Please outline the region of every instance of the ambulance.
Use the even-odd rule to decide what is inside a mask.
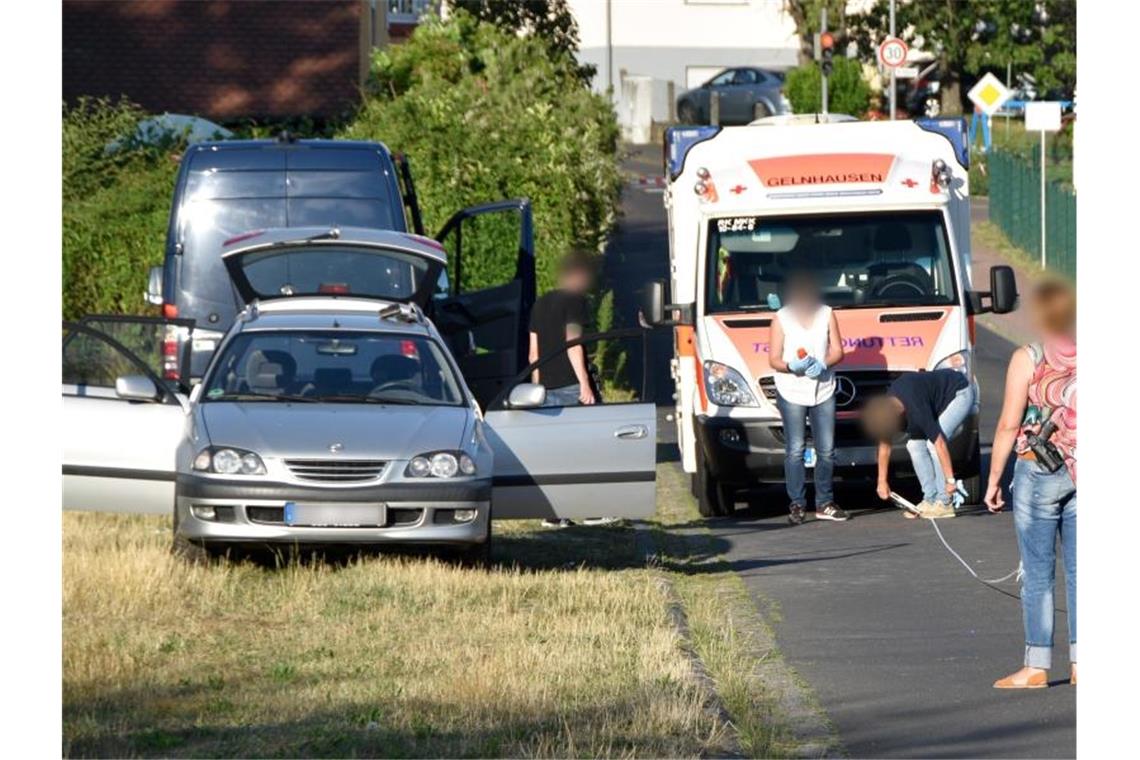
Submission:
[[[983,312],[1005,313],[1017,307],[1016,283],[1010,267],[992,267],[988,291],[975,290],[971,278],[968,143],[964,119],[862,122],[843,115],[776,116],[739,127],[676,127],[666,131],[664,149],[665,194],[669,234],[670,282],[650,282],[644,291],[643,314],[649,323],[674,327],[675,422],[682,461],[704,516],[731,514],[738,490],[784,480],[785,441],[768,354],[770,329],[788,273],[807,271],[815,277],[840,326],[845,356],[836,367],[835,481],[874,483],[877,447],[862,434],[857,417],[861,405],[903,373],[953,368],[974,382],[974,317]],[[956,470],[972,498],[979,499],[980,453],[976,410],[949,443]],[[902,440],[891,452],[891,481],[914,477]],[[816,461],[810,428],[804,458],[809,468]]]

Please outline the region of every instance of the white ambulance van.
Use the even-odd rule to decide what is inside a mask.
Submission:
[[[974,380],[974,315],[985,312],[1004,313],[1016,309],[1016,283],[1009,267],[993,267],[987,292],[975,291],[971,282],[967,134],[962,118],[862,123],[847,116],[809,116],[767,118],[741,127],[678,127],[666,131],[664,156],[672,283],[652,282],[645,288],[643,313],[648,322],[674,326],[675,423],[684,469],[691,474],[703,516],[731,513],[737,490],[761,483],[782,483],[785,442],[768,355],[770,327],[788,272],[807,270],[821,283],[825,302],[835,309],[846,356],[836,368],[835,480],[874,482],[877,447],[862,434],[857,418],[860,405],[901,374],[952,367]],[[972,498],[979,498],[980,455],[976,412],[949,443],[956,468]],[[902,443],[892,451],[892,478],[914,477]],[[809,465],[815,460],[810,431],[804,458]]]

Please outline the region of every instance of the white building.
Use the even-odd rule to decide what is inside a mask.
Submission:
[[[799,41],[794,21],[786,11],[783,0],[569,0],[580,29],[580,61],[597,66],[594,88],[602,93],[612,85],[619,119],[629,138],[637,139],[631,132],[648,130],[648,120],[665,121],[672,117],[669,93],[676,95],[707,80],[723,68],[747,64],[784,71],[798,65]]]

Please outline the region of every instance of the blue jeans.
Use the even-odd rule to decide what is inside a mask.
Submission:
[[[817,462],[814,468],[815,504],[817,508],[833,500],[832,479],[834,464],[834,438],[836,403],[834,395],[826,401],[811,407],[792,403],[777,394],[777,405],[781,415],[786,442],[786,451],[784,468],[787,494],[792,503],[805,506],[805,491],[806,469],[803,456],[806,436],[806,419],[810,417]]]
[[[924,500],[931,503],[949,504],[951,498],[946,492],[944,475],[932,441],[924,439],[911,439],[906,444],[916,475],[920,482]],[[971,384],[959,391],[937,420],[948,442],[955,435],[976,406],[976,388]],[[979,494],[970,494],[975,497]]]
[[[546,399],[542,406],[547,407],[562,407],[579,405],[580,389],[580,385],[576,383],[575,384],[563,386],[556,388],[548,388],[546,392]]]
[[[1023,570],[1021,597],[1026,646],[1024,664],[1030,667],[1047,669],[1051,667],[1054,624],[1054,595],[1056,556],[1056,541],[1059,534],[1063,555],[1071,662],[1077,662],[1076,645],[1076,488],[1066,467],[1050,474],[1032,460],[1017,459],[1011,491],[1015,526]]]

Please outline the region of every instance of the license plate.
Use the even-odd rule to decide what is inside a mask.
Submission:
[[[804,450],[803,458],[805,466],[809,468],[814,467],[816,463],[816,452],[814,447],[806,447]]]
[[[386,523],[385,504],[303,504],[292,502],[286,502],[284,510],[284,523],[289,526],[310,527],[381,527]]]

